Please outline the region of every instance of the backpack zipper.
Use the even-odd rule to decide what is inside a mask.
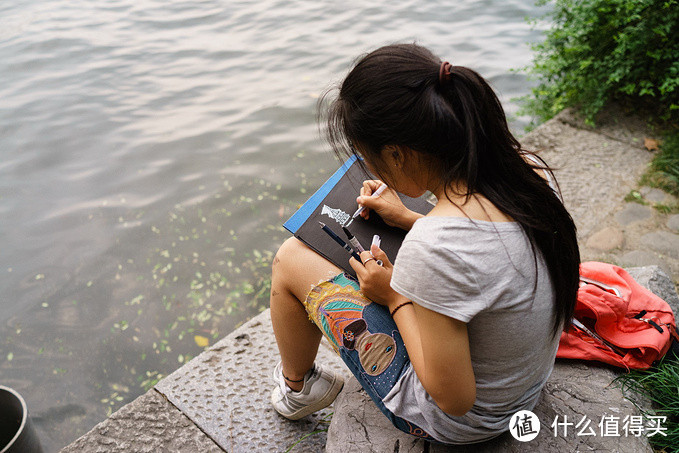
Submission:
[[[574,317],[571,322],[575,327],[584,332],[597,341],[609,349],[613,352],[623,357],[627,354],[626,353],[602,338],[602,337],[587,327]]]

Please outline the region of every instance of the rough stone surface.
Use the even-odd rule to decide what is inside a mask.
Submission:
[[[648,251],[635,250],[625,253],[619,260],[619,264],[625,267],[659,266],[667,275],[671,275],[670,268],[666,261],[655,254]]]
[[[656,231],[654,232],[648,233],[642,236],[640,240],[643,245],[655,251],[663,254],[675,259],[679,259],[679,235],[664,231]]]
[[[644,147],[644,137],[655,137],[642,117],[636,116],[634,111],[627,111],[623,108],[617,105],[610,105],[598,114],[596,120],[596,127],[589,126],[584,122],[583,118],[571,109],[566,109],[559,113],[554,119],[561,121],[574,127],[580,129],[595,131],[600,134],[614,140],[636,147],[651,155]]]
[[[420,453],[424,451],[425,445],[424,441],[394,428],[388,418],[381,413],[375,404],[367,395],[357,380],[353,376],[345,384],[344,388],[335,401],[335,413],[327,434],[326,453],[338,452],[349,453]]]
[[[520,442],[506,434],[485,443],[467,446],[456,446],[426,445],[423,440],[412,438],[393,427],[365,393],[357,388],[360,384],[349,381],[335,403],[335,411],[329,431],[326,447],[326,453],[354,452],[383,453],[422,453],[426,451],[444,453],[471,452],[511,452],[522,453],[527,451],[544,452],[579,451],[653,452],[645,437],[637,438],[631,436],[609,437],[601,436],[599,423],[605,415],[617,417],[621,425],[625,416],[640,414],[632,403],[623,397],[619,388],[611,384],[619,372],[596,364],[559,360],[543,391],[539,405],[532,411],[540,418],[541,430],[536,439],[527,443]],[[564,437],[562,430],[556,437],[551,426],[556,417],[577,423],[585,417],[595,431],[596,436],[578,436],[572,426]]]
[[[648,187],[649,186],[645,186],[640,188],[640,192],[643,197],[648,201],[652,203],[664,203],[668,197],[666,193],[660,189]]]
[[[652,188],[648,186],[643,186],[639,188],[638,191],[640,194],[641,195],[645,197],[653,188]]]
[[[541,430],[537,438],[528,443],[518,442],[507,434],[482,444],[454,447],[435,445],[425,445],[424,441],[409,436],[395,428],[360,388],[360,384],[352,378],[345,386],[335,403],[335,410],[328,434],[326,453],[353,452],[386,453],[397,452],[517,452],[534,451],[538,452],[579,451],[653,452],[646,437],[624,436],[623,431],[619,437],[602,436],[599,424],[604,416],[614,416],[621,424],[625,417],[639,414],[633,403],[624,397],[619,387],[613,381],[622,371],[593,362],[557,360],[554,370],[542,392],[541,399],[533,412],[540,418]],[[657,265],[626,269],[635,280],[668,302],[675,312],[679,312],[679,297],[671,280]],[[596,435],[592,436],[577,436],[577,432],[572,426],[564,436],[562,429],[555,437],[552,425],[556,417],[563,422],[565,417],[576,424],[586,417]],[[643,407],[650,407],[649,402],[637,400]]]
[[[667,227],[671,230],[677,232],[679,232],[679,214],[675,214],[671,216],[670,216],[667,222]]]
[[[618,223],[623,226],[626,226],[635,222],[644,221],[652,216],[652,208],[636,203],[627,203],[623,209],[615,214],[615,218]]]
[[[653,155],[636,147],[591,131],[579,129],[563,122],[558,117],[540,126],[522,138],[522,144],[528,149],[536,150],[555,171],[567,208],[577,223],[579,239],[586,238],[601,228],[619,207],[618,203],[612,203],[611,200],[622,200],[635,186],[635,184]]]
[[[647,266],[643,267],[639,267],[626,269],[632,278],[634,278],[638,283],[657,295],[668,303],[677,317],[679,317],[679,296],[671,279],[662,269],[657,266]]]
[[[151,390],[120,409],[103,422],[95,426],[92,430],[61,450],[60,453],[122,453],[135,452],[139,453],[178,452],[195,453],[193,452],[222,453],[223,450],[176,408],[155,390]]]
[[[155,388],[178,408],[225,450],[231,453],[259,451],[273,452],[284,451],[307,434],[312,433],[333,410],[329,408],[295,422],[283,418],[273,410],[269,398],[274,384],[271,377],[272,370],[279,358],[272,329],[269,311],[267,310],[218,342],[212,347],[158,383]],[[348,376],[349,372],[341,360],[324,341],[319,349],[317,360],[332,369]],[[294,451],[322,451],[326,438],[324,432],[312,435],[296,446]]]
[[[594,233],[586,242],[587,247],[603,251],[609,251],[621,247],[624,239],[623,233],[620,229],[613,227],[607,227]]]

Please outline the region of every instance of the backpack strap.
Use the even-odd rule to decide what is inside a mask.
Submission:
[[[545,174],[545,179],[549,185],[561,201],[563,203],[564,201],[560,193],[555,179],[551,171],[541,170]],[[546,166],[546,163],[540,158],[532,154],[528,153],[522,153],[522,156],[539,166]]]

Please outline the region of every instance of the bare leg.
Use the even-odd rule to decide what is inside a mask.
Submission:
[[[301,301],[305,299],[310,289],[324,279],[329,279],[341,272],[339,268],[309,248],[296,238],[290,238],[284,242],[275,256],[272,268],[272,286],[270,302],[272,323],[282,362],[283,376],[292,380],[301,380],[314,363],[322,335],[316,325],[310,321],[307,313]],[[302,390],[303,382],[296,383],[285,380],[289,387],[296,391]]]

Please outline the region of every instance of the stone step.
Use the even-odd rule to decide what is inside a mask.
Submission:
[[[94,452],[117,453],[194,452],[219,453],[223,451],[213,440],[202,431],[185,415],[165,399],[160,393],[153,389],[117,411],[106,420],[95,426],[92,430],[61,450],[61,453],[75,453]]]
[[[320,428],[327,427],[322,421],[331,419],[332,406],[296,422],[285,419],[274,411],[270,402],[270,394],[275,385],[271,377],[273,369],[279,359],[268,309],[248,322],[157,384],[155,389],[165,397],[228,453],[249,453],[255,451],[282,452],[300,440],[295,451],[322,451],[326,438],[325,432],[309,435]],[[348,378],[349,372],[341,360],[324,340],[319,349],[317,361]]]

